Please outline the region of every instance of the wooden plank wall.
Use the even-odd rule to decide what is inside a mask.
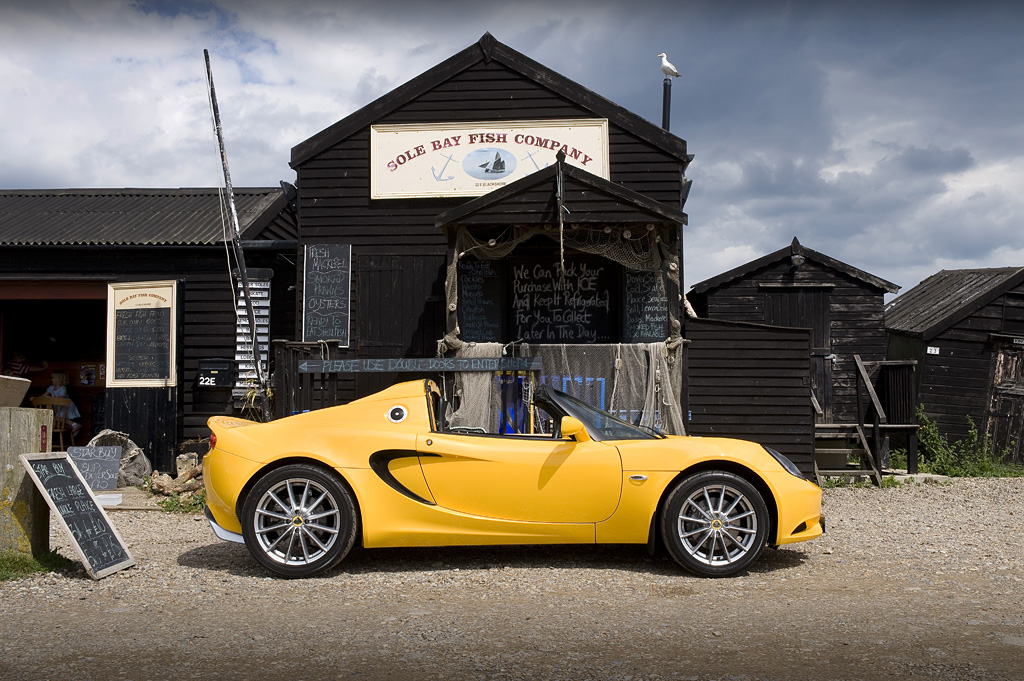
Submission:
[[[444,272],[448,243],[445,234],[435,226],[435,217],[466,199],[370,200],[370,130],[367,126],[298,166],[300,243],[352,243],[355,274],[353,278],[352,345],[342,356],[401,355],[415,357],[434,356],[437,342],[444,334]],[[595,117],[593,113],[495,62],[477,64],[395,110],[382,115],[377,123],[416,123]],[[610,126],[611,180],[680,209],[682,162],[615,126]],[[339,391],[344,401],[361,397],[397,379],[393,376],[371,376],[340,385]],[[393,279],[382,282],[383,269],[375,274],[375,263],[385,268]],[[302,272],[297,277],[301,289]],[[401,305],[400,317],[395,311]]]
[[[178,399],[181,390],[179,386],[168,388],[105,388],[105,417],[108,428],[128,434],[130,439],[143,450],[155,470],[173,473],[178,441],[177,425]]]
[[[814,421],[810,395],[808,354],[810,346],[809,331],[703,319],[687,319],[684,337],[691,341],[687,348],[689,375],[684,391],[688,397],[687,432],[692,435],[732,437],[754,441],[771,447],[787,456],[807,475],[813,473]]]

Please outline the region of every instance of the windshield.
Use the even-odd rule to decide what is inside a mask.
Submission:
[[[549,394],[555,399],[551,400],[562,408],[567,414],[579,420],[583,423],[594,440],[659,439],[663,436],[642,429],[607,413],[563,392],[551,389]]]

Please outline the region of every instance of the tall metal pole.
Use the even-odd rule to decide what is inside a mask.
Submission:
[[[669,131],[670,125],[671,91],[672,85],[672,81],[671,77],[666,77],[663,82],[663,107],[662,126],[664,130]]]
[[[219,149],[229,207],[229,215],[233,233],[232,245],[242,285],[243,295],[245,301],[251,335],[251,344],[258,385],[257,396],[264,421],[270,417],[269,402],[267,398],[266,383],[261,364],[255,315],[250,292],[244,254],[241,244],[240,228],[235,205],[232,185],[213,80],[211,64],[208,50],[203,49],[207,75],[209,93],[213,112],[215,132]]]

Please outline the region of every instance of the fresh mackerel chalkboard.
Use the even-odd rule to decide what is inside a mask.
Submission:
[[[340,347],[349,347],[350,311],[351,250],[351,244],[306,244],[304,260],[303,313],[302,324],[304,341],[337,341]]]
[[[135,564],[124,542],[97,501],[74,463],[65,452],[45,454],[26,454],[19,457],[36,486],[73,541],[88,574],[96,580]]]

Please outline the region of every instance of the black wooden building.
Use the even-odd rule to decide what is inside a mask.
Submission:
[[[878,362],[886,358],[886,339],[884,319],[884,294],[898,292],[899,286],[804,246],[795,237],[789,246],[692,286],[688,297],[699,316],[717,320],[746,322],[785,327],[805,328],[811,331],[810,363],[811,379],[819,422],[850,422],[856,420],[856,354],[865,362]]]
[[[0,191],[0,347],[5,366],[19,352],[43,370],[32,373],[29,396],[42,394],[56,369],[68,372],[70,395],[82,412],[84,430],[75,443],[80,445],[104,427],[124,432],[144,450],[158,470],[171,470],[179,441],[209,435],[205,423],[210,414],[232,412],[237,349],[236,293],[225,248],[223,203],[217,189],[68,189]],[[113,341],[108,332],[108,285],[169,280],[177,294],[175,362],[165,387],[112,387],[107,384],[106,349]],[[236,189],[237,208],[252,275],[269,282],[269,300],[287,302],[272,308],[269,335],[290,336],[294,327],[294,257],[297,229],[291,188]],[[222,368],[217,385],[201,386],[197,380],[201,365]]]
[[[575,279],[580,272],[601,269],[597,286],[613,298],[601,314],[588,318],[587,333],[573,331],[557,341],[575,343],[618,343],[632,340],[618,295],[630,267],[619,254],[634,246],[662,289],[663,304],[675,322],[674,330],[667,321],[650,340],[679,336],[681,229],[687,218],[682,210],[689,184],[683,173],[691,159],[684,141],[484,34],[481,40],[293,148],[291,163],[297,174],[300,254],[322,246],[350,252],[351,290],[343,342],[312,353],[343,358],[435,358],[442,338],[452,347],[463,341],[544,344],[556,340],[553,327],[532,334],[512,312],[509,296],[515,273],[541,264]],[[355,373],[341,376],[331,392],[339,402],[360,397],[410,375]],[[493,273],[476,295],[485,297],[483,317],[471,320],[463,304],[474,297],[453,280],[472,261]],[[379,185],[414,171],[431,186],[418,193],[384,190]],[[413,143],[386,156],[379,145],[409,131],[431,133],[430,143]],[[603,150],[600,155],[560,134],[559,127],[594,130]],[[476,174],[476,185],[493,191],[450,191],[446,188],[455,168]],[[307,274],[300,270],[296,306],[309,309]],[[295,339],[335,341],[313,333],[298,320]],[[498,181],[513,164],[530,172]]]
[[[944,270],[931,276],[890,303],[885,310],[889,358],[911,358],[919,363],[919,395],[926,414],[948,439],[957,440],[967,437],[970,417],[981,433],[988,433],[997,452],[1008,448],[1014,460],[1024,462],[1024,268]]]

